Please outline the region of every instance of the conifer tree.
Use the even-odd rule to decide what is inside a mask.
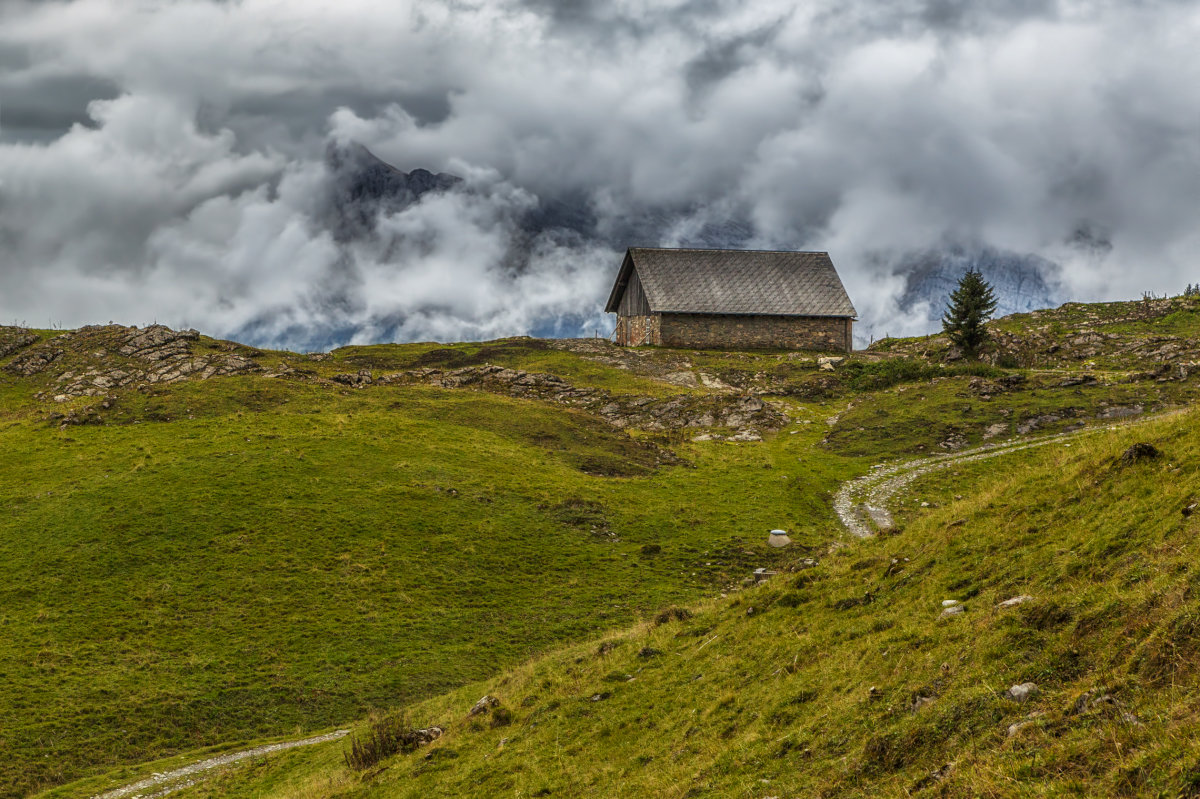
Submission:
[[[980,272],[971,267],[960,280],[958,286],[952,294],[942,320],[943,330],[954,344],[961,348],[968,358],[977,358],[981,347],[987,340],[988,334],[984,325],[996,308],[997,301],[991,286],[983,278]]]

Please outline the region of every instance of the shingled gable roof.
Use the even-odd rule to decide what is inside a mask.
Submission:
[[[629,248],[606,306],[606,312],[613,313],[617,311],[631,272],[635,268],[652,312],[714,314],[855,317],[856,312],[827,253],[822,252],[751,251],[735,250]]]

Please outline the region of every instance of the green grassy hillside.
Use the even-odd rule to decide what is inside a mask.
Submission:
[[[139,387],[56,403],[34,398],[63,383],[49,373],[18,377],[0,371],[0,509],[0,626],[0,744],[0,795],[17,796],[95,771],[203,746],[306,732],[480,679],[556,644],[625,625],[666,604],[695,601],[780,558],[760,544],[769,528],[788,525],[803,542],[825,541],[834,523],[822,492],[856,467],[852,459],[835,459],[801,470],[792,451],[814,444],[816,428],[757,447],[711,447],[634,438],[592,414],[541,401],[419,385],[375,385],[359,391],[322,377],[360,369],[362,349],[313,363],[310,379],[254,373]],[[624,392],[675,390],[670,386],[554,352]],[[379,359],[425,356],[421,346],[372,350]],[[286,355],[263,354],[264,371],[278,369]],[[90,356],[95,342],[59,358]]]
[[[1192,796],[1200,787],[1199,596],[1200,514],[1184,515],[1200,498],[1200,417],[1194,413],[1112,433],[1081,437],[1022,455],[1020,464],[986,462],[914,487],[933,506],[907,518],[901,532],[832,550],[816,566],[777,577],[764,586],[695,605],[688,619],[642,624],[590,643],[567,647],[489,680],[403,710],[410,723],[445,727],[437,742],[359,773],[342,764],[345,741],[260,762],[180,794],[193,797],[656,796]],[[1135,442],[1151,442],[1162,457],[1121,465],[1121,455]],[[468,718],[468,709],[484,693],[498,698],[504,711]],[[1027,682],[1038,688],[1026,703],[1005,696],[1009,687]],[[945,599],[959,599],[967,612],[942,618]],[[1000,604],[1019,595],[1029,599],[1011,608]]]
[[[1075,523],[1085,498],[1096,515],[1134,509],[1065,481],[1077,462],[1031,451],[930,478],[923,488],[932,504],[895,536],[846,546],[830,502],[840,483],[881,462],[1128,419],[1190,404],[1199,386],[1192,359],[1198,302],[1126,317],[1103,366],[1079,357],[1025,366],[991,352],[990,364],[963,364],[930,340],[892,341],[823,369],[812,353],[625,350],[597,341],[508,340],[478,344],[358,346],[320,355],[269,352],[162,329],[91,328],[67,333],[0,328],[0,592],[0,796],[19,796],[83,778],[50,794],[85,797],[197,755],[404,711],[415,724],[442,723],[448,732],[435,746],[362,774],[342,766],[344,742],[278,756],[194,788],[202,795],[576,794],[751,795],[901,791],[960,745],[979,747],[1006,716],[971,692],[944,703],[952,675],[969,675],[976,692],[1002,689],[1004,658],[971,642],[1025,636],[1021,657],[1048,657],[1082,612],[1031,634],[1002,626],[1053,598],[1037,586],[1061,583],[1064,553],[1091,552],[1095,532]],[[1170,459],[1095,480],[1164,470],[1177,505],[1195,474],[1165,441],[1186,427],[1166,421],[1152,433]],[[988,610],[1010,583],[989,582],[999,557],[1030,564],[1021,574],[1038,602],[1004,615]],[[1066,336],[1078,307],[995,323],[1001,335]],[[1121,437],[1093,436],[1057,454],[1101,462]],[[466,710],[485,690],[501,698],[505,712],[465,721]],[[1138,348],[1166,323],[1177,346],[1149,357]],[[790,572],[764,588],[740,591],[757,566]],[[967,599],[968,615],[938,623],[937,600]],[[1123,597],[1141,585],[1105,576],[1095,596]],[[939,691],[922,714],[906,713],[904,691]],[[999,526],[994,507],[1015,515],[1022,497],[1037,520]],[[786,551],[767,548],[765,532],[785,526],[797,543]],[[689,606],[692,618],[654,625],[657,610]],[[599,655],[598,635],[610,635],[616,646]],[[990,476],[1021,476],[1006,489]],[[986,547],[966,536],[986,529]]]

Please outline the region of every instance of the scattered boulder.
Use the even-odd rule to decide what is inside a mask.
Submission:
[[[474,704],[467,714],[468,718],[484,714],[495,708],[500,707],[500,701],[496,698],[490,695],[485,695]]]
[[[360,388],[371,385],[374,381],[370,370],[365,369],[353,374],[340,374],[334,375],[331,379],[335,382],[355,388]]]
[[[1029,601],[1033,601],[1033,597],[1028,595],[1019,595],[1003,601],[998,604],[998,608],[1008,608],[1015,607]]]
[[[1114,406],[1108,407],[1098,413],[1097,418],[1105,420],[1127,418],[1140,415],[1144,412],[1144,406],[1139,404],[1128,406]]]
[[[1005,423],[995,423],[987,427],[982,437],[985,441],[991,439],[1008,431],[1009,425]]]
[[[1017,433],[1021,435],[1025,435],[1038,429],[1062,420],[1062,416],[1052,413],[1038,416],[1028,419],[1017,425]]]
[[[939,616],[939,618],[949,618],[964,614],[966,610],[965,606],[958,604],[944,607]]]
[[[967,446],[968,442],[966,436],[960,433],[953,433],[938,444],[940,447],[947,450],[954,451],[961,449]]]
[[[436,726],[415,730],[416,742],[422,745],[426,745],[440,738],[444,732],[443,728]]]
[[[1004,693],[1004,697],[1020,703],[1027,702],[1039,693],[1038,686],[1030,681],[1022,684],[1013,685]]]
[[[1007,729],[1007,737],[1011,738],[1019,734],[1021,730],[1034,725],[1037,723],[1037,719],[1045,715],[1044,712],[1038,711],[1031,714],[1022,720],[1009,725]]]
[[[916,713],[925,708],[930,706],[935,703],[935,699],[932,697],[918,695],[914,700],[912,707],[912,712]]]

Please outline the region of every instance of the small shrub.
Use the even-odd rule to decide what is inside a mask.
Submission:
[[[1161,452],[1151,444],[1143,442],[1138,442],[1129,447],[1118,460],[1118,464],[1122,466],[1128,466],[1143,460],[1153,460],[1161,457]]]
[[[354,735],[350,741],[350,748],[344,752],[344,759],[349,768],[360,771],[370,768],[391,755],[410,752],[432,739],[428,731],[414,728],[401,716],[387,716],[373,719],[366,731]]]
[[[656,615],[654,620],[656,625],[660,625],[675,621],[684,621],[691,618],[693,614],[688,609],[677,607],[670,607],[661,611]]]

